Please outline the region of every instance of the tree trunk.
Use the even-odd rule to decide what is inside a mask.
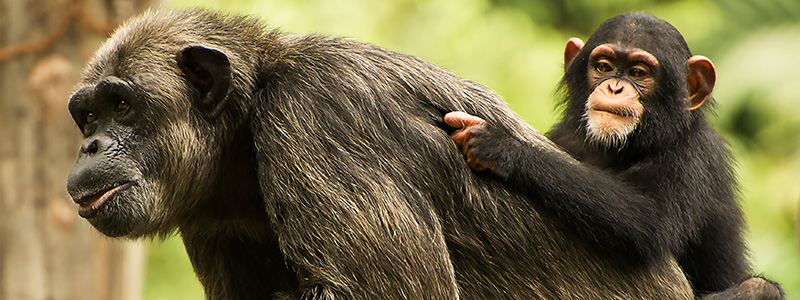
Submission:
[[[77,216],[77,207],[66,192],[65,182],[80,143],[80,136],[67,111],[68,95],[82,67],[115,25],[153,2],[148,0],[0,0],[0,299],[26,300],[31,299],[141,299],[143,264],[143,246],[137,243],[114,241],[104,237]]]

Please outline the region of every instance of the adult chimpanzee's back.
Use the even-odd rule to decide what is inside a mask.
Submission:
[[[90,62],[70,102],[70,111],[85,138],[68,181],[68,191],[80,206],[79,213],[106,235],[136,238],[180,232],[195,269],[209,299],[332,299],[528,299],[691,298],[688,285],[673,261],[661,261],[645,266],[627,266],[602,257],[519,195],[509,191],[490,176],[473,174],[444,130],[441,119],[446,112],[461,109],[518,132],[533,132],[491,90],[415,58],[351,40],[316,36],[301,36],[266,30],[256,19],[191,10],[187,11],[153,11],[127,22],[107,41]],[[537,134],[519,138],[560,153],[550,142]]]

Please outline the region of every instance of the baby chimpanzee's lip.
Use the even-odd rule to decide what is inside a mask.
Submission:
[[[631,111],[631,110],[624,107],[606,106],[602,105],[596,105],[590,108],[593,111],[598,112],[602,112],[611,114],[616,115],[622,117],[635,117],[635,113]]]
[[[75,202],[80,205],[78,212],[81,217],[86,218],[90,218],[95,216],[103,205],[116,193],[122,189],[130,185],[130,183],[122,183],[113,187],[96,193],[88,196],[75,199]]]
[[[623,117],[630,117],[631,115],[626,111],[622,109],[614,109],[601,107],[597,107],[592,110],[594,110],[600,112],[604,112],[612,114]]]

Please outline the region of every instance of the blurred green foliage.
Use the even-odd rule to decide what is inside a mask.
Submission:
[[[800,265],[796,222],[800,197],[800,135],[800,71],[800,2],[793,0],[760,1],[756,0],[705,1],[653,0],[399,0],[384,1],[364,0],[215,0],[211,1],[173,0],[173,7],[197,6],[260,16],[273,26],[289,32],[346,36],[394,50],[415,55],[444,67],[464,77],[486,84],[504,96],[515,110],[540,131],[546,131],[556,119],[553,91],[562,73],[563,46],[569,37],[576,36],[586,39],[601,22],[617,14],[634,10],[646,11],[670,22],[682,32],[694,53],[708,56],[717,66],[718,80],[714,95],[718,103],[717,126],[730,140],[738,162],[742,199],[748,222],[748,238],[754,270],[783,284],[789,299],[800,299]],[[179,238],[153,244],[150,250],[144,299],[202,299],[202,291],[193,274]]]

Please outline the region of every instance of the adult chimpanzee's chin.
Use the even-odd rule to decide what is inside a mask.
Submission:
[[[137,222],[131,220],[127,220],[123,217],[115,213],[123,210],[127,207],[122,203],[110,203],[92,217],[87,219],[93,227],[94,227],[103,234],[110,237],[121,237],[130,234],[133,230],[133,228]]]
[[[136,229],[140,224],[144,224],[147,214],[144,206],[137,204],[143,202],[136,200],[143,197],[138,181],[125,181],[113,184],[96,184],[97,188],[87,188],[76,185],[80,180],[75,179],[72,175],[68,183],[68,189],[74,201],[79,205],[78,214],[89,221],[98,231],[110,237],[118,237],[128,235]]]

